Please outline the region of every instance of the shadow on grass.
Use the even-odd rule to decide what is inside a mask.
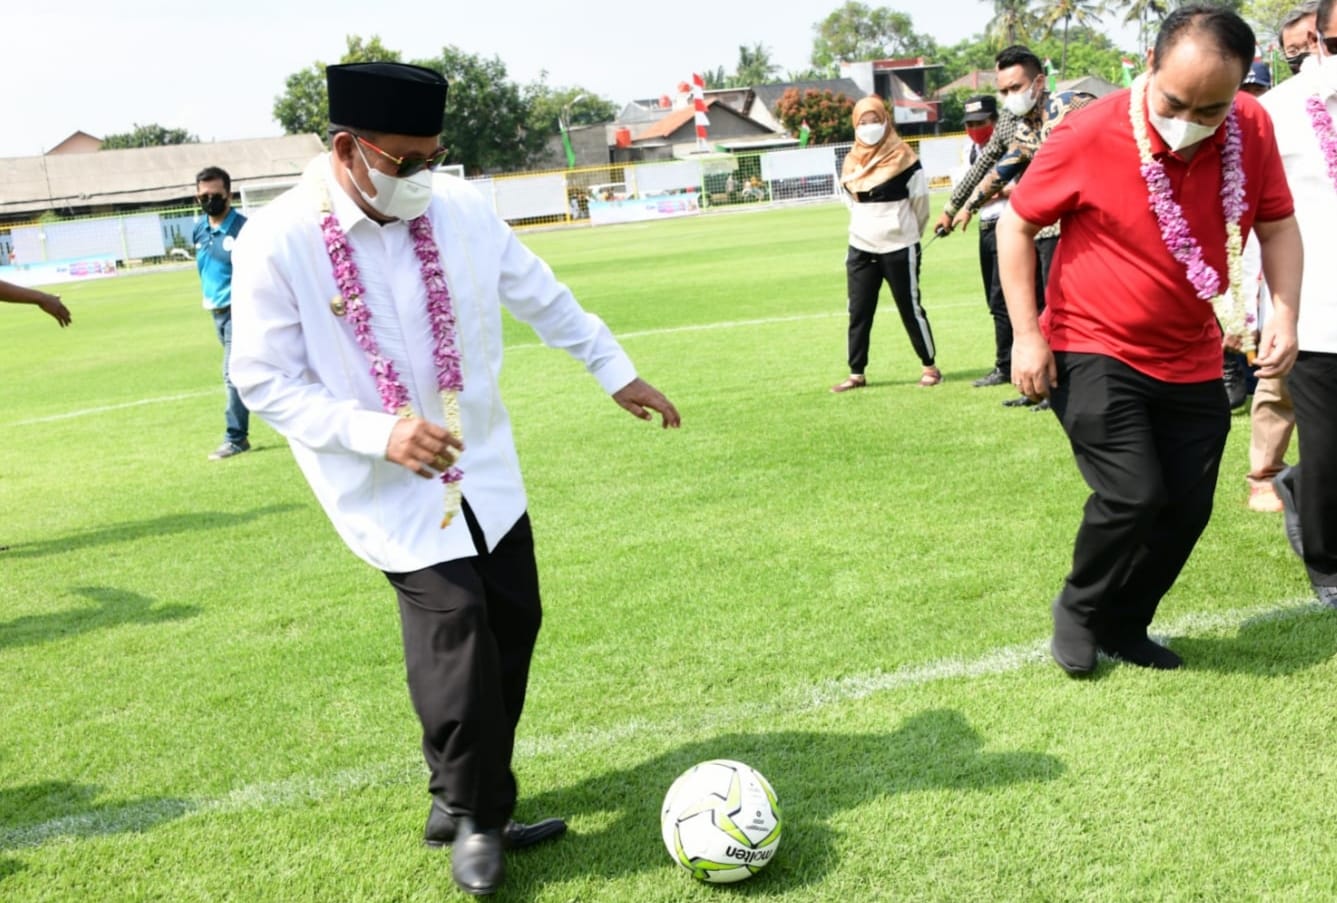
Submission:
[[[1171,646],[1191,669],[1270,676],[1290,675],[1322,664],[1337,654],[1337,613],[1315,602],[1311,605],[1294,607],[1244,621],[1234,637],[1172,637]]]
[[[104,587],[77,587],[73,591],[95,602],[97,607],[84,607],[37,615],[26,615],[7,622],[0,622],[0,649],[28,646],[104,628],[133,624],[154,624],[185,619],[197,615],[201,609],[190,605],[170,605],[154,608],[152,599],[132,592]]]
[[[521,822],[547,816],[591,816],[608,822],[599,831],[573,833],[556,845],[508,859],[508,885],[536,891],[545,872],[562,871],[569,875],[570,863],[597,863],[602,878],[665,866],[669,861],[660,835],[659,818],[663,795],[676,777],[696,763],[713,758],[738,759],[758,769],[774,786],[785,818],[780,851],[773,863],[755,879],[732,887],[732,892],[770,894],[817,882],[837,864],[836,839],[840,814],[884,796],[927,790],[986,790],[1017,783],[1055,780],[1066,768],[1052,755],[1030,752],[984,752],[982,736],[955,710],[929,710],[906,719],[895,732],[850,734],[793,731],[726,735],[682,746],[635,766],[531,798],[522,797],[516,816]],[[876,825],[876,831],[899,830],[893,826]],[[850,823],[849,830],[864,830],[867,826]]]
[[[65,554],[85,548],[177,533],[194,533],[240,526],[266,516],[296,510],[302,506],[294,504],[269,506],[241,513],[211,512],[189,512],[105,526],[46,541],[31,543],[10,543],[0,555],[5,559],[40,557],[53,554]]]
[[[0,851],[12,851],[37,846],[57,838],[84,838],[144,830],[188,813],[195,805],[187,800],[158,797],[147,797],[119,803],[100,803],[95,800],[101,790],[96,786],[76,784],[66,781],[46,781],[13,788],[0,788]],[[0,858],[0,882],[25,868],[18,860]]]

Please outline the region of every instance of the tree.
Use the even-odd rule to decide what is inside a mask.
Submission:
[[[841,92],[806,90],[801,93],[798,89],[790,88],[784,92],[776,105],[775,115],[790,133],[797,134],[805,120],[811,130],[810,143],[820,144],[854,140],[854,130],[852,119],[854,101]]]
[[[727,75],[723,66],[719,66],[714,69],[706,69],[702,70],[704,87],[708,89],[718,89],[732,86],[730,77]]]
[[[1245,0],[1240,9],[1241,15],[1254,27],[1260,47],[1269,48],[1277,45],[1280,27],[1294,7],[1298,5],[1295,0]]]
[[[198,143],[199,137],[183,129],[168,129],[156,123],[144,125],[136,123],[129,132],[108,135],[103,139],[100,149],[104,150]]]
[[[524,97],[529,113],[526,126],[527,130],[549,136],[558,131],[561,119],[565,117],[566,125],[592,125],[609,122],[616,118],[618,109],[613,102],[581,87],[552,88],[541,80],[524,87]]]
[[[771,59],[770,50],[760,43],[749,47],[740,44],[738,62],[734,78],[735,86],[749,86],[766,84],[774,80],[774,76],[779,72],[779,68]]]
[[[991,0],[994,7],[994,17],[986,24],[985,32],[993,47],[1000,49],[1013,44],[1028,42],[1033,32],[1037,30],[1038,22],[1029,5],[1029,0]]]
[[[275,99],[272,116],[283,128],[286,134],[318,134],[324,141],[328,131],[328,97],[325,78],[326,63],[316,61],[306,68],[290,75],[286,80],[284,93]],[[401,57],[399,52],[386,49],[376,35],[365,41],[361,37],[350,35],[346,37],[346,50],[339,63],[372,62],[399,62]]]
[[[1125,11],[1123,23],[1128,25],[1136,21],[1139,25],[1139,51],[1144,52],[1148,46],[1150,36],[1155,30],[1155,23],[1159,22],[1167,12],[1168,0],[1125,0],[1121,5]]]
[[[841,61],[867,60],[901,56],[933,56],[937,49],[932,37],[914,32],[910,15],[884,7],[874,9],[854,0],[848,1],[813,27],[817,35],[814,41],[811,59],[814,68],[834,75]]]
[[[450,95],[441,143],[449,149],[449,162],[461,164],[469,174],[519,169],[543,147],[549,133],[531,131],[528,127],[529,109],[520,87],[508,79],[506,67],[498,56],[487,59],[467,53],[457,47],[446,45],[438,57],[414,63],[439,72],[450,81]]]
[[[1040,0],[1041,4],[1038,8],[1040,19],[1045,28],[1046,37],[1051,36],[1060,20],[1063,24],[1063,39],[1060,69],[1061,75],[1066,78],[1066,66],[1070,24],[1074,19],[1080,27],[1089,27],[1098,23],[1104,10],[1100,0]]]

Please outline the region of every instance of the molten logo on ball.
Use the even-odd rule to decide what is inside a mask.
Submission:
[[[673,783],[665,798],[661,816],[663,839],[672,858],[700,880],[715,883],[738,882],[758,872],[771,860],[779,844],[782,819],[774,791],[763,776],[743,763],[719,759],[701,763],[688,770]]]

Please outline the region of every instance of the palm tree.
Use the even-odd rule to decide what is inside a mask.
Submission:
[[[1097,23],[1107,10],[1102,0],[1047,0],[1042,0],[1037,10],[1045,29],[1045,37],[1051,36],[1058,23],[1063,22],[1063,44],[1060,71],[1066,77],[1066,54],[1068,43],[1070,23],[1075,19],[1079,27],[1089,27]]]
[[[1029,6],[1029,0],[990,0],[994,8],[994,17],[986,24],[985,33],[995,47],[1001,47],[1027,41],[1036,24],[1036,18]]]
[[[760,42],[750,47],[740,45],[738,62],[734,80],[738,86],[750,86],[768,83],[780,69],[771,59],[770,50]]]
[[[1163,18],[1166,14],[1170,5],[1169,0],[1124,0],[1122,5],[1126,7],[1126,13],[1122,21],[1126,24],[1139,22],[1139,30],[1140,50],[1145,53],[1147,46],[1147,39],[1151,29],[1151,20],[1158,20]]]

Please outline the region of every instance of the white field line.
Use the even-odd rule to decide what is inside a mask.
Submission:
[[[321,801],[364,788],[422,781],[424,768],[416,753],[395,759],[318,776],[295,776],[284,780],[243,786],[220,797],[146,800],[0,830],[0,851],[39,846],[51,841],[71,843],[83,837],[147,829],[163,821],[213,814],[277,808],[297,803]],[[886,672],[876,672],[788,688],[771,702],[749,709],[749,720],[770,715],[789,715],[865,698],[870,695],[948,680],[969,679],[1005,674],[1048,661],[1047,639],[1025,644],[998,648],[973,659],[948,658]],[[693,711],[689,721],[658,722],[636,719],[608,727],[519,740],[515,751],[518,758],[561,755],[611,745],[641,736],[697,738],[737,724],[737,712],[730,710],[711,715]],[[1182,616],[1162,626],[1156,636],[1164,642],[1175,636],[1216,633],[1261,622],[1285,620],[1325,609],[1313,600],[1298,600],[1274,606]]]
[[[618,341],[679,333],[744,328],[845,316],[844,312],[835,311],[826,313],[697,324],[626,332],[616,335]],[[7,427],[19,427],[35,425],[112,412],[142,406],[169,403],[197,398],[212,394],[221,390],[211,388],[189,392],[81,409],[11,422]],[[523,350],[547,347],[540,342],[508,344],[505,350]],[[956,302],[936,305],[934,309],[949,309],[962,306],[977,306]]]
[[[83,409],[12,422],[8,426],[15,427],[42,424],[148,405],[152,405],[197,398],[212,394],[220,393],[220,389],[209,389],[156,397]]]

